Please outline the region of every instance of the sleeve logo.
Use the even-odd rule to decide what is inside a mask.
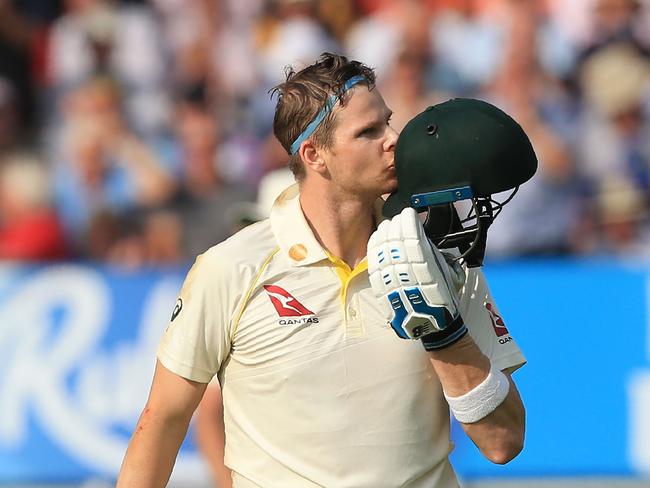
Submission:
[[[308,309],[287,291],[280,287],[275,285],[264,285],[264,288],[268,295],[277,312],[280,317],[296,317],[309,315],[313,315],[313,312]]]
[[[504,323],[500,315],[496,311],[494,306],[490,303],[485,303],[485,307],[489,314],[492,325],[497,336],[500,337],[509,334],[509,332]]]
[[[183,306],[183,302],[181,298],[178,298],[172,313],[171,317],[171,321],[175,321],[174,320],[179,314]]]

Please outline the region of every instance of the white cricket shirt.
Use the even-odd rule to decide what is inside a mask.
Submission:
[[[279,196],[269,219],[250,226],[200,256],[186,277],[172,321],[159,344],[158,358],[166,368],[188,379],[207,383],[218,373],[223,392],[226,439],[226,465],[232,469],[235,488],[261,487],[268,488],[310,487],[355,488],[407,487],[412,488],[454,488],[458,486],[447,457],[453,446],[449,437],[449,412],[438,379],[420,342],[399,339],[382,317],[369,284],[365,259],[353,270],[322,248],[308,225],[300,207],[296,184]],[[479,347],[499,369],[520,366],[526,361],[503,324],[480,270],[471,269],[461,296],[461,313]]]

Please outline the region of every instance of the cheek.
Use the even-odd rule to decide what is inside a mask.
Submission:
[[[350,173],[355,175],[367,177],[373,175],[376,171],[376,164],[373,164],[373,158],[367,153],[362,153],[364,154],[359,154],[354,165],[349,168]]]
[[[358,188],[370,185],[375,186],[378,178],[381,178],[384,170],[384,153],[380,144],[348,144],[346,153],[342,153],[338,156],[345,155],[336,159],[338,160],[329,166],[330,173],[333,179],[345,188]]]

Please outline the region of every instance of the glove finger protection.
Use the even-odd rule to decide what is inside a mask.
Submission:
[[[454,271],[453,279],[444,256],[429,242],[415,209],[408,207],[390,220],[382,222],[370,238],[368,244],[368,269],[371,286],[389,323],[399,337],[406,339],[422,339],[425,349],[434,350],[449,346],[461,338],[467,331],[458,310],[457,288],[458,272]]]

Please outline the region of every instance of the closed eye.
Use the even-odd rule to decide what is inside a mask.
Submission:
[[[376,125],[372,125],[374,126],[371,126],[361,130],[358,135],[361,137],[370,137],[374,135],[379,131],[380,127]]]
[[[383,134],[384,127],[389,125],[392,117],[392,111],[389,111],[384,121],[372,124],[362,129],[358,132],[357,137],[374,137]]]

